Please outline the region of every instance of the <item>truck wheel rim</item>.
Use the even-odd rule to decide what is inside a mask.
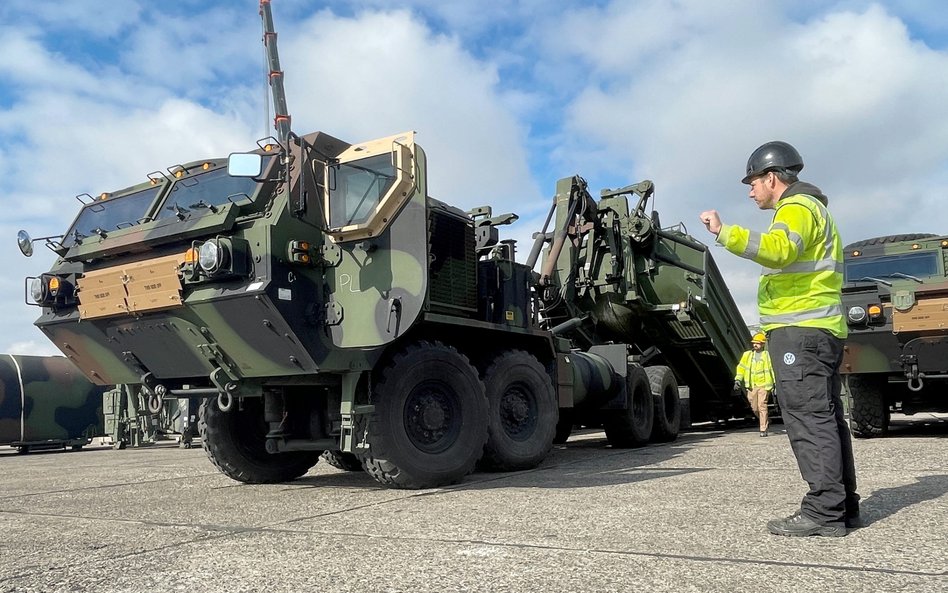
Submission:
[[[537,416],[535,412],[536,404],[529,391],[517,384],[508,387],[500,401],[500,418],[505,432],[512,440],[525,440],[535,431]]]
[[[440,453],[448,449],[455,441],[460,433],[462,414],[457,396],[448,386],[438,381],[428,381],[417,386],[407,395],[404,418],[407,435],[412,444],[421,451],[430,454]]]

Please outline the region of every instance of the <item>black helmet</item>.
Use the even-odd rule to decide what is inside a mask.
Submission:
[[[780,141],[772,141],[764,144],[757,148],[749,157],[746,168],[746,174],[741,183],[748,184],[751,179],[766,172],[776,170],[784,170],[796,174],[803,169],[803,161],[798,151],[788,143]]]

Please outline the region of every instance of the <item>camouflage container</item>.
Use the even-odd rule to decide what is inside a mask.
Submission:
[[[948,366],[948,237],[931,234],[881,236],[845,246],[845,283],[843,290],[843,303],[848,316],[849,336],[845,345],[842,372],[847,377],[853,434],[859,437],[881,436],[887,432],[891,412],[896,411],[909,415],[923,411],[948,411],[948,398],[945,394]]]
[[[102,388],[92,384],[65,357],[52,357],[9,355],[0,355],[0,444],[13,446],[25,452],[31,449],[72,447],[80,448],[93,438],[104,434],[102,407]]]

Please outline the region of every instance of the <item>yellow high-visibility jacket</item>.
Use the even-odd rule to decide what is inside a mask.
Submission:
[[[736,369],[735,381],[740,381],[747,389],[764,388],[772,392],[774,386],[774,378],[772,365],[768,350],[763,350],[756,352],[750,350],[745,351]]]
[[[763,266],[758,289],[758,302],[761,330],[766,333],[778,327],[795,326],[826,329],[841,339],[847,337],[848,331],[841,302],[841,288],[843,280],[842,244],[835,224],[825,206],[826,199],[817,187],[807,183],[797,182],[788,187],[777,203],[772,223],[767,233],[760,233],[734,225],[723,224],[716,241],[736,255],[755,261]]]

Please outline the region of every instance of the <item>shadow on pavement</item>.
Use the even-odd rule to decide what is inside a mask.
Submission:
[[[928,436],[944,438],[948,437],[948,419],[944,415],[936,416],[929,414],[919,414],[914,416],[893,415],[890,421],[888,434],[884,438],[898,438]]]
[[[889,488],[874,491],[860,502],[861,514],[864,527],[895,514],[901,510],[922,502],[938,499],[948,493],[948,475],[918,476],[915,483]]]
[[[536,469],[510,472],[493,472],[477,470],[457,484],[436,489],[484,489],[518,487],[563,489],[628,484],[659,478],[704,471],[710,468],[665,468],[649,467],[678,457],[688,451],[695,443],[722,437],[721,427],[704,427],[699,430],[683,433],[675,442],[650,444],[644,447],[619,449],[608,446],[604,433],[597,430],[578,430],[567,444],[555,445],[548,456]],[[296,487],[302,486],[315,488],[338,487],[372,489],[387,489],[362,471],[302,476],[291,484]]]
[[[678,457],[690,449],[695,443],[719,438],[730,432],[757,427],[756,418],[735,418],[727,421],[696,424],[672,443],[657,443],[638,448],[618,449],[608,445],[604,435],[599,428],[576,429],[567,444],[556,445],[538,468],[515,472],[493,472],[477,470],[457,484],[436,489],[481,489],[517,487],[548,488],[577,488],[636,483],[653,479],[704,471],[709,468],[659,468],[649,467]],[[361,471],[349,471],[305,476],[288,483],[295,487],[374,489],[389,490]],[[921,422],[900,419],[893,422],[889,438],[928,436],[948,436],[948,422],[940,420]],[[878,495],[874,493],[862,502],[870,520],[877,520],[898,511],[901,507],[891,508],[891,497],[905,497],[895,492],[887,496],[881,512],[877,508]],[[925,476],[920,484],[902,487],[909,491],[932,491],[930,498],[936,498],[948,491],[948,481],[934,487],[927,483],[933,479]],[[780,417],[771,426],[771,436],[784,435]],[[910,495],[905,506],[929,499],[924,497],[914,501]]]

